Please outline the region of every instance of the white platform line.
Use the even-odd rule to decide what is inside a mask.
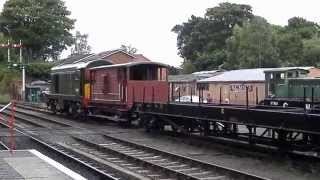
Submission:
[[[83,177],[79,174],[73,171],[59,163],[48,157],[36,150],[29,150],[29,152],[33,153],[35,155],[46,162],[59,170],[72,178],[76,180],[87,180],[87,179]]]

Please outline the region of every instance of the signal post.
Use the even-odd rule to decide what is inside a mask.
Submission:
[[[9,69],[19,66],[22,71],[22,81],[21,96],[23,102],[25,99],[25,65],[22,61],[22,49],[23,47],[22,42],[20,39],[19,44],[10,44],[10,43],[9,39],[7,44],[0,44],[0,48],[7,48],[8,50],[8,67]],[[19,64],[15,63],[14,64],[11,60],[10,53],[10,49],[12,48],[19,48]]]

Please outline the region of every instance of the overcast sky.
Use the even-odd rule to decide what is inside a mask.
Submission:
[[[118,48],[122,44],[130,44],[138,49],[138,53],[141,53],[152,60],[161,62],[176,66],[180,66],[182,59],[177,55],[176,40],[176,34],[171,31],[172,27],[177,24],[187,21],[192,14],[199,16],[203,16],[206,9],[217,5],[222,2],[242,3],[252,5],[254,15],[264,16],[270,23],[281,25],[285,25],[288,19],[294,16],[298,16],[320,23],[320,15],[319,10],[320,4],[320,0],[223,0],[225,1],[217,0],[88,0],[84,1],[80,0],[65,0],[67,8],[72,12],[71,17],[77,20],[75,24],[75,30],[79,30],[80,32],[89,34],[89,44],[92,48],[92,52],[98,52]],[[0,0],[2,6],[5,0]],[[65,51],[65,55],[71,53]]]

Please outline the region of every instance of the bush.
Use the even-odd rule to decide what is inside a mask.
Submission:
[[[19,80],[20,74],[21,73],[17,70],[12,69],[8,69],[6,65],[0,65],[0,103],[5,103],[9,101],[10,101],[10,96],[11,90],[10,88],[12,83],[18,80]]]
[[[9,94],[2,94],[1,92],[0,97],[0,102],[1,104],[5,104],[9,103],[10,99],[10,98]]]
[[[51,63],[31,63],[33,64],[29,64],[26,68],[26,76],[27,74],[28,78],[37,79],[48,80],[50,77],[50,70],[53,66],[53,64]]]

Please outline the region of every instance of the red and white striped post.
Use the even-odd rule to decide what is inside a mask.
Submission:
[[[10,151],[10,153],[13,153],[13,149],[14,150],[16,149],[15,138],[15,112],[16,108],[15,103],[16,102],[12,101],[11,106],[11,114],[9,122],[10,136],[9,140],[10,146],[9,145]]]

